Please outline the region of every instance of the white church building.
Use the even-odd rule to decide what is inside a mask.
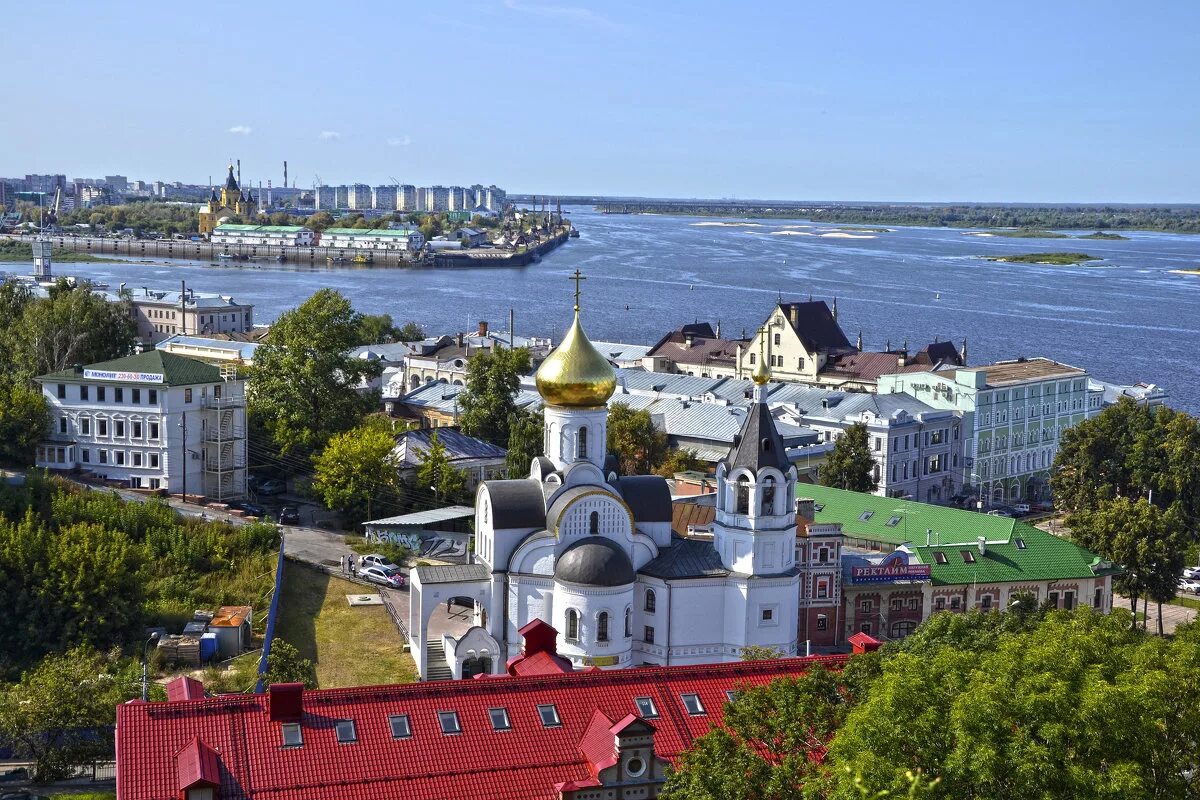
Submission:
[[[667,480],[657,476],[621,476],[606,451],[607,402],[617,386],[614,370],[587,338],[581,326],[577,300],[575,321],[558,348],[543,362],[535,378],[545,405],[545,456],[532,461],[528,478],[484,481],[478,488],[475,505],[476,552],[471,565],[420,566],[412,571],[409,630],[413,653],[423,679],[469,677],[481,673],[504,673],[506,662],[521,655],[521,628],[540,619],[558,631],[558,654],[577,668],[699,664],[739,660],[743,649],[754,644],[797,655],[800,573],[795,562],[797,524],[794,500],[797,479],[766,405],[767,369],[761,363],[754,375],[756,398],[730,453],[717,469],[718,499],[712,540],[684,539],[671,530],[672,506]],[[459,637],[429,634],[429,619],[437,606],[466,599],[473,603],[475,625]]]

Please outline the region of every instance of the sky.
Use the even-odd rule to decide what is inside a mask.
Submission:
[[[0,176],[65,172],[69,178],[122,174],[144,180],[219,181],[229,159],[240,158],[245,179],[280,184],[284,159],[298,185],[351,183],[496,184],[514,192],[678,197],[906,201],[1101,202],[1200,203],[1200,1],[1006,2],[651,2],[551,0],[462,0],[456,3],[263,1],[182,3],[65,0],[51,5],[27,3],[5,10],[0,36],[6,78],[0,83]]]

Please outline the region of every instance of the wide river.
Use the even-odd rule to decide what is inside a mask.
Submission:
[[[1152,382],[1166,388],[1175,407],[1200,415],[1200,275],[1172,274],[1171,270],[1200,268],[1200,236],[1130,232],[1129,240],[1019,239],[970,235],[962,230],[899,227],[884,232],[840,231],[835,226],[773,220],[735,220],[649,215],[602,215],[582,206],[568,209],[582,235],[536,263],[521,269],[448,270],[291,268],[273,263],[228,266],[182,261],[61,264],[55,271],[136,287],[176,288],[181,278],[198,291],[218,291],[256,305],[256,319],[267,322],[324,286],[339,289],[363,312],[387,312],[398,322],[415,320],[432,333],[470,329],[483,318],[502,330],[512,307],[518,333],[559,338],[569,323],[573,285],[567,277],[578,267],[586,274],[583,302],[585,324],[592,338],[649,344],[679,324],[696,320],[721,321],[723,333],[736,336],[761,324],[778,295],[785,299],[838,298],[839,320],[852,342],[861,329],[867,349],[908,341],[913,348],[937,338],[967,339],[971,364],[1025,356],[1044,356],[1083,367],[1102,379],[1121,383]],[[1078,267],[993,263],[980,256],[1050,251],[1084,252],[1104,258]]]

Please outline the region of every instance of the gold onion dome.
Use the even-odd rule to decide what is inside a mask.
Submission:
[[[756,366],[751,375],[751,378],[756,385],[765,385],[770,379],[770,373],[765,363],[765,359],[760,357]]]
[[[580,323],[578,309],[576,310],[574,321],[558,348],[546,358],[537,371],[536,376],[537,389],[545,402],[553,406],[563,407],[592,408],[604,406],[616,389],[616,373],[608,361],[589,341]]]

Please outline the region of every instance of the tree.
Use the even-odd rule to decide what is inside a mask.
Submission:
[[[425,338],[425,332],[415,321],[409,321],[402,326],[396,333],[396,340],[403,342],[419,341]]]
[[[438,501],[445,505],[457,504],[466,500],[466,473],[454,467],[451,462],[444,446],[439,440],[436,431],[431,434],[429,448],[421,454],[420,462],[417,473],[417,482],[420,489],[433,491]]]
[[[527,476],[533,459],[544,454],[544,417],[541,410],[517,409],[509,419],[509,435],[505,465],[507,478],[518,478]]]
[[[271,643],[271,648],[267,660],[267,671],[264,677],[264,684],[287,683],[303,683],[306,688],[315,688],[316,684],[315,668],[312,661],[302,656],[295,646],[277,636]]]
[[[399,486],[399,476],[393,452],[396,444],[393,435],[375,426],[364,425],[341,434],[335,434],[321,452],[314,458],[315,468],[313,489],[322,499],[328,508],[340,510],[353,519],[370,518],[372,500],[384,492],[394,491]]]
[[[860,492],[873,492],[878,484],[875,474],[876,465],[870,449],[866,425],[862,423],[855,423],[844,430],[836,440],[834,446],[819,469],[819,478],[822,485]]]
[[[90,285],[72,286],[61,278],[44,299],[31,299],[23,305],[21,319],[8,338],[14,347],[13,358],[18,371],[26,378],[70,368],[76,364],[87,364],[108,360],[130,354],[137,340],[137,329],[128,300],[111,303],[101,296],[92,293]]]
[[[356,333],[357,343],[363,345],[386,343],[397,341],[397,332],[391,316],[387,313],[378,315],[362,314],[358,315],[356,325]]]
[[[139,695],[140,687],[135,664],[121,660],[117,651],[104,654],[85,648],[77,648],[63,654],[49,656],[34,669],[22,675],[19,683],[0,689],[0,744],[11,749],[15,758],[33,761],[36,781],[44,783],[65,779],[73,772],[73,766],[112,756],[112,740],[116,706]]]
[[[607,450],[617,456],[622,474],[633,475],[651,474],[664,460],[668,447],[666,434],[655,428],[649,411],[645,409],[635,411],[625,403],[612,403],[609,408],[607,439]]]
[[[284,455],[296,450],[310,453],[321,449],[332,435],[352,429],[375,404],[374,394],[360,392],[358,388],[364,378],[378,376],[380,364],[351,357],[346,352],[356,344],[356,317],[349,301],[337,291],[323,288],[298,307],[282,314],[272,326],[267,340],[256,352],[249,383],[250,412],[259,418]]]
[[[318,211],[306,219],[304,225],[315,232],[321,232],[334,225],[335,221],[332,215],[327,211]]]
[[[501,445],[507,445],[510,436],[509,421],[517,409],[515,399],[519,390],[521,376],[530,371],[530,353],[526,348],[506,349],[496,347],[473,355],[468,363],[465,387],[458,399],[461,412],[459,418],[461,430],[465,433]]]
[[[667,452],[663,461],[655,470],[656,474],[669,478],[680,472],[699,471],[707,471],[707,464],[699,458],[696,450],[680,448],[672,448]]]
[[[37,445],[45,435],[50,426],[50,417],[47,404],[41,392],[18,382],[7,382],[0,378],[0,461],[20,466],[27,466],[33,463]]]
[[[742,661],[756,661],[777,659],[786,657],[786,655],[782,650],[773,647],[756,645],[751,645],[743,648],[742,647],[741,656]]]

